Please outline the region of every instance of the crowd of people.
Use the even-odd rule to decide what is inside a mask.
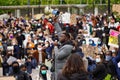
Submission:
[[[14,76],[16,80],[32,80],[32,70],[37,68],[40,66],[39,76],[38,80],[119,80],[120,78],[120,52],[119,47],[114,47],[110,45],[108,45],[109,42],[110,30],[120,31],[120,21],[117,22],[115,17],[114,16],[114,15],[109,16],[106,14],[100,14],[96,16],[92,14],[88,14],[80,15],[76,16],[76,24],[64,23],[62,22],[61,15],[64,13],[59,13],[55,14],[51,17],[47,18],[46,19],[44,14],[40,19],[29,19],[31,18],[26,19],[23,17],[17,18],[10,14],[9,12],[9,18],[5,19],[0,19],[0,65],[3,69],[3,76]],[[90,51],[89,52],[85,53],[83,49],[84,45],[86,48],[90,48],[86,46],[88,46],[92,47],[97,48],[98,51],[93,50],[92,54],[90,49]],[[50,62],[52,65],[50,68],[44,64],[46,60]],[[94,38],[98,38],[98,41],[95,42],[91,39]],[[91,38],[88,42],[87,43],[86,38]]]

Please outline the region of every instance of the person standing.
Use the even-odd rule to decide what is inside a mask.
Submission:
[[[73,49],[72,41],[70,39],[70,35],[67,33],[62,33],[59,38],[59,41],[61,44],[58,49],[58,44],[56,41],[54,44],[54,49],[55,57],[54,55],[55,59],[55,80],[57,80],[57,76],[58,72],[62,69],[68,57],[70,56]]]
[[[8,75],[10,76],[14,76],[16,80],[30,80],[26,73],[22,72],[20,69],[19,63],[15,61],[15,62],[12,63],[12,72]]]
[[[57,80],[89,80],[88,77],[89,74],[86,70],[81,56],[79,56],[79,54],[72,53],[74,54],[70,55],[70,56],[67,61],[62,70],[60,71],[62,72],[59,72]]]

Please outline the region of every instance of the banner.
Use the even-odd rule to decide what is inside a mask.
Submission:
[[[110,30],[110,31],[109,35],[110,33],[109,40],[108,46],[109,44],[110,46],[118,48],[119,47],[118,44],[118,36],[120,33],[119,32],[114,30]]]

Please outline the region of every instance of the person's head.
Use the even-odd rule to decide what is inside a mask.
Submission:
[[[107,51],[105,55],[105,61],[110,61],[112,58],[112,52],[111,51]]]
[[[48,41],[45,42],[45,47],[49,47],[50,46],[50,42]]]
[[[12,50],[7,50],[7,52],[6,52],[8,57],[11,56],[12,56]]]
[[[27,70],[27,66],[24,64],[23,63],[20,67],[20,70],[25,72]]]
[[[95,59],[96,63],[100,63],[104,61],[104,57],[103,54],[96,54]]]
[[[13,38],[11,43],[13,44],[11,45],[17,45],[18,43],[16,39],[17,38]]]
[[[44,76],[45,75],[47,74],[48,67],[47,66],[43,64],[42,66],[41,64],[40,70],[40,74]]]
[[[20,70],[19,63],[16,61],[12,63],[12,67],[13,73],[18,73]]]
[[[72,53],[74,54],[71,54],[67,61],[62,70],[62,74],[66,76],[76,73],[79,73],[86,72],[82,58],[78,55],[80,54]]]
[[[70,39],[70,35],[67,33],[62,33],[60,36],[59,40],[62,44],[63,43],[69,40]]]

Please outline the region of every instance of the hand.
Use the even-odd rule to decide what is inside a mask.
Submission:
[[[56,40],[54,43],[53,41],[54,46],[58,46],[58,42]]]
[[[26,60],[29,62],[31,62],[31,59]]]

